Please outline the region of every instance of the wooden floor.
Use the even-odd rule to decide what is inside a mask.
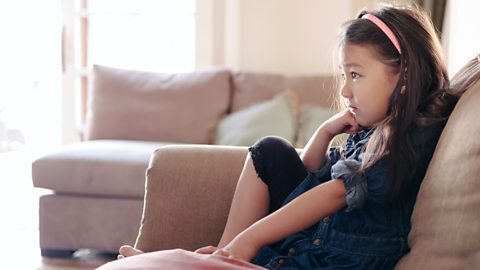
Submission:
[[[31,161],[39,155],[25,151],[14,151],[0,154],[0,212],[2,216],[0,223],[0,253],[3,258],[12,263],[8,263],[5,265],[16,265],[11,269],[32,270],[85,270],[94,269],[106,262],[110,259],[100,257],[91,252],[85,251],[71,260],[49,259],[40,257],[40,253],[38,231],[38,198],[43,194],[49,193],[48,191],[34,188],[32,184],[31,175]]]
[[[73,259],[69,260],[59,259],[53,259],[43,258],[42,261],[41,267],[37,268],[37,270],[91,270],[96,268],[107,262],[107,260],[99,258],[93,258]]]

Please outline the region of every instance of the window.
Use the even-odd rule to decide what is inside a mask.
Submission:
[[[73,46],[67,49],[75,50],[73,62],[75,73],[73,80],[68,87],[75,89],[75,120],[77,129],[81,129],[85,119],[89,72],[93,64],[105,65],[113,67],[158,72],[183,72],[195,70],[196,27],[195,0],[177,0],[173,1],[157,0],[71,0],[74,11],[73,32]]]
[[[37,148],[46,148],[60,144],[61,138],[61,108],[60,104],[61,80],[61,0],[50,1],[24,0],[0,2],[0,8],[3,12],[0,18],[0,31],[2,38],[0,49],[0,108],[2,121],[6,126],[0,123],[1,142],[3,150],[14,150],[26,146]],[[6,139],[4,133],[8,133]]]
[[[478,11],[480,8],[480,2],[476,1],[448,1],[447,14],[445,25],[446,30],[443,42],[444,47],[446,52],[446,56],[448,64],[449,74],[453,75],[470,60],[476,55],[480,53],[480,38],[478,28]]]
[[[87,37],[88,42],[86,51],[88,64],[101,64],[119,67],[167,72],[174,72],[189,71],[194,69],[195,61],[195,0],[162,1],[154,0],[96,0],[88,2],[88,6],[80,13],[81,17],[88,20]]]

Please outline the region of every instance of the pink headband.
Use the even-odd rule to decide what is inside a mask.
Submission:
[[[366,14],[361,17],[363,19],[367,19],[372,22],[383,31],[390,40],[397,50],[400,55],[401,53],[401,49],[398,41],[394,34],[388,26],[382,21],[377,17],[371,14]]]

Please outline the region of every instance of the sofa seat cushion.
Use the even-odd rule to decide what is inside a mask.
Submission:
[[[57,193],[110,196],[115,197],[130,197],[143,198],[144,192],[145,174],[152,152],[166,143],[111,140],[96,140],[62,146],[59,150],[33,161],[32,168],[33,183],[35,187],[50,189]]]

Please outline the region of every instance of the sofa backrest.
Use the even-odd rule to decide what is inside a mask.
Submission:
[[[323,75],[317,75],[303,76],[299,75],[295,76],[289,76],[277,74],[254,72],[237,72],[232,75],[232,91],[231,112],[238,111],[259,102],[268,100],[277,94],[289,89],[298,95],[300,105],[317,105],[321,107],[331,108],[333,99],[336,93],[334,80],[332,76]]]
[[[180,74],[167,74],[119,69],[97,65],[93,67],[92,85],[87,106],[85,140],[104,139],[135,140],[186,143],[210,143],[209,126],[228,111],[230,95],[230,71],[222,69],[212,69]]]
[[[213,143],[212,129],[226,113],[237,111],[272,98],[277,94],[288,89],[298,97],[299,105],[307,104],[330,108],[335,91],[332,76],[286,76],[277,74],[250,72],[239,72],[233,73],[225,69],[205,69],[189,73],[167,74],[121,69],[95,65],[92,72],[92,81],[88,98],[85,128],[83,136],[85,140],[107,139],[153,141],[172,143],[189,143],[208,144]]]
[[[450,117],[437,145],[436,149],[419,192],[412,217],[412,229],[409,235],[409,244],[411,248],[411,252],[401,259],[396,269],[478,269],[480,264],[480,141],[477,136],[480,135],[480,122],[478,118],[480,111],[480,82],[478,82],[461,97]]]

